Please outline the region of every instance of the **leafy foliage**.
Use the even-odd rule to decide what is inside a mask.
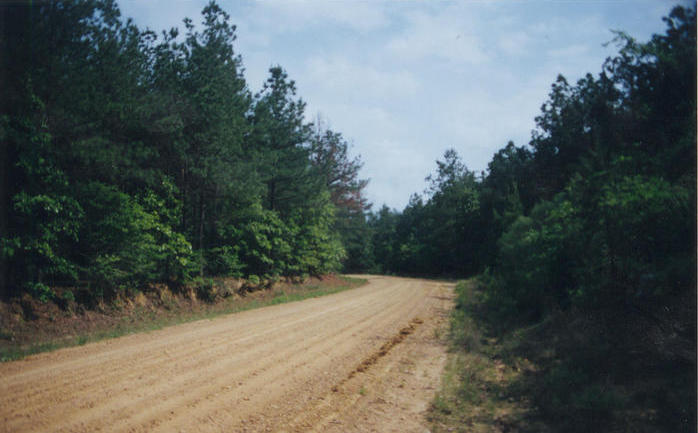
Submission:
[[[467,170],[454,150],[446,151],[423,196],[415,195],[401,214],[382,209],[370,219],[376,268],[385,272],[438,275],[448,274],[465,276],[489,269],[492,305],[506,314],[521,314],[534,320],[557,308],[630,306],[642,310],[695,285],[695,257],[696,167],[696,99],[695,11],[678,7],[666,18],[667,32],[641,44],[622,32],[615,33],[619,54],[607,60],[598,76],[587,74],[574,85],[561,75],[552,85],[547,101],[542,105],[529,146],[519,147],[510,142],[493,156],[488,173],[479,178]]]
[[[481,272],[483,310],[500,335],[519,331],[524,356],[538,357],[539,371],[521,385],[543,420],[556,431],[695,431],[695,386],[696,339],[695,308],[696,268],[696,10],[675,7],[666,19],[667,32],[641,44],[623,32],[615,33],[619,54],[606,60],[599,75],[587,74],[575,84],[559,75],[536,120],[536,128],[527,146],[519,147],[510,142],[493,156],[488,173],[479,178],[467,170],[453,150],[445,153],[424,195],[414,195],[402,213],[383,208],[369,219],[376,270],[388,273],[465,276]]]
[[[138,29],[130,20],[122,20],[115,1],[83,0],[9,4],[1,6],[4,22],[2,44],[6,99],[0,118],[2,129],[2,176],[0,184],[0,295],[15,296],[27,291],[47,300],[53,297],[51,285],[85,286],[94,298],[162,282],[183,286],[195,277],[260,275],[264,276],[319,274],[340,269],[345,253],[338,215],[346,208],[363,217],[365,181],[358,179],[359,159],[351,159],[341,134],[329,131],[316,142],[311,142],[312,124],[305,123],[305,103],[296,97],[295,86],[281,67],[273,67],[263,89],[253,98],[243,75],[242,58],[234,51],[235,29],[228,14],[213,1],[203,8],[200,28],[186,18],[183,36],[176,27],[159,35]]]
[[[390,272],[417,275],[464,275],[476,272],[481,268],[482,264],[479,252],[484,238],[481,229],[480,187],[474,174],[466,168],[454,150],[449,150],[445,152],[443,161],[437,161],[437,173],[426,178],[431,184],[426,194],[426,200],[417,194],[413,195],[403,213],[397,214],[384,207],[372,219],[370,223],[374,230],[373,247],[380,268],[385,272]]]

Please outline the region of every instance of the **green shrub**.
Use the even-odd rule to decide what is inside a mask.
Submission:
[[[196,277],[191,284],[194,286],[196,292],[197,298],[207,302],[214,302],[217,298],[219,294],[217,286],[211,278]]]
[[[203,253],[205,264],[205,273],[210,275],[240,278],[243,274],[245,266],[240,260],[238,253],[238,249],[227,245],[221,247],[217,247],[205,250]]]
[[[489,303],[501,312],[518,315],[528,319],[537,320],[545,313],[557,308],[569,306],[583,254],[581,242],[583,221],[579,214],[579,209],[565,193],[557,195],[553,201],[542,202],[534,207],[530,216],[519,216],[503,234],[499,241],[499,260],[494,276],[490,281]]]
[[[56,295],[53,289],[51,289],[48,285],[38,282],[30,282],[26,284],[28,291],[34,298],[39,300],[42,302],[47,302],[52,300],[56,298]]]
[[[182,234],[175,231],[166,222],[171,218],[165,205],[165,201],[148,190],[143,197],[137,199],[116,189],[98,182],[93,182],[83,186],[84,205],[89,222],[88,230],[81,240],[86,245],[84,249],[94,252],[93,258],[86,268],[86,276],[93,284],[113,290],[122,291],[128,287],[137,288],[149,282],[160,281],[185,281],[189,278],[193,256],[191,246]]]
[[[75,302],[75,297],[72,291],[70,290],[66,290],[61,294],[62,299],[68,302]]]

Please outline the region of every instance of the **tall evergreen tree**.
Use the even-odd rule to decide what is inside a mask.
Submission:
[[[370,206],[364,195],[364,190],[369,180],[359,179],[359,170],[363,166],[358,156],[353,159],[349,158],[349,144],[340,133],[323,128],[322,120],[318,118],[311,140],[311,160],[315,168],[323,178],[324,187],[330,192],[330,200],[336,209],[335,222],[334,228],[339,234],[348,254],[344,264],[344,270],[355,270],[368,269],[373,266],[373,256],[370,239],[370,231],[367,225],[366,214]]]
[[[247,146],[249,153],[256,162],[259,174],[266,188],[263,204],[265,208],[279,213],[283,218],[287,217],[294,208],[307,206],[314,195],[313,190],[317,190],[321,180],[310,164],[310,150],[309,145],[311,128],[304,120],[305,103],[300,99],[294,99],[296,94],[295,84],[281,67],[276,66],[269,69],[270,75],[260,92],[255,96],[254,107],[250,120],[252,128]]]

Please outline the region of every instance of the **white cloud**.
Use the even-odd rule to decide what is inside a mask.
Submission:
[[[406,70],[382,70],[374,66],[360,63],[348,57],[335,56],[330,58],[316,57],[309,59],[306,66],[308,75],[307,79],[313,81],[314,86],[318,88],[320,92],[330,92],[334,97],[344,101],[359,100],[385,100],[389,98],[401,98],[414,96],[419,86],[412,73]]]
[[[261,22],[266,23],[267,30],[274,32],[298,31],[311,26],[336,25],[362,32],[373,30],[385,26],[389,22],[381,3],[377,2],[351,1],[322,1],[300,0],[290,0],[286,1],[261,1],[256,4],[260,12],[255,14],[255,18]]]
[[[552,49],[547,51],[547,57],[554,59],[565,60],[574,59],[582,57],[582,56],[587,57],[590,53],[590,47],[585,44],[575,44]]]
[[[365,166],[366,172],[371,173],[370,185],[368,197],[376,210],[385,203],[392,208],[402,209],[407,201],[411,193],[421,193],[424,189],[424,179],[430,172],[438,155],[432,155],[434,158],[425,158],[424,152],[410,143],[384,139],[372,143],[367,147],[367,151],[364,155]]]
[[[184,18],[191,18],[196,25],[200,24],[201,18],[201,12],[207,3],[203,0],[173,0],[163,8],[163,3],[156,1],[126,0],[120,0],[119,6],[123,16],[127,18],[133,18],[138,25],[143,28],[148,27],[159,34],[163,30],[168,30],[173,27],[178,27],[182,32],[184,29],[182,22]]]
[[[472,27],[463,15],[453,15],[447,10],[442,10],[437,13],[430,13],[423,11],[418,11],[407,15],[407,25],[401,34],[393,38],[387,45],[387,50],[401,60],[414,62],[435,59],[457,64],[483,64],[489,60],[489,56],[485,51],[480,40],[473,31]]]
[[[531,38],[527,32],[519,31],[515,31],[513,32],[504,34],[499,38],[498,47],[504,54],[511,56],[520,56],[528,54],[529,46],[531,42]]]

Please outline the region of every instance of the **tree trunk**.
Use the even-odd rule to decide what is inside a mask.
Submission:
[[[0,239],[7,237],[8,233],[10,203],[9,178],[9,167],[10,169],[8,143],[6,137],[0,137]],[[14,39],[8,37],[7,32],[11,31],[10,20],[16,20],[16,22],[27,22],[17,18],[16,13],[9,13],[8,8],[0,8],[0,40],[5,41]],[[4,255],[0,254],[0,299],[6,299],[9,295],[9,286],[8,264]],[[8,68],[0,66],[0,94],[6,95],[0,102],[0,109],[4,113],[8,113],[7,98],[11,95],[8,88],[9,84]],[[0,52],[5,51],[3,55],[7,55],[7,48],[3,42],[0,42]],[[0,125],[0,128],[4,128],[8,125]],[[3,62],[4,65],[9,63]]]
[[[269,186],[269,209],[273,211],[274,209],[275,211],[275,190],[276,184],[274,180],[271,180]]]
[[[7,144],[7,140],[0,140],[0,239],[8,237],[8,224],[10,204],[9,184],[8,180],[9,172],[9,158]],[[9,296],[8,283],[8,265],[7,260],[4,255],[0,254],[0,299],[5,299]]]
[[[200,212],[199,235],[199,252],[201,256],[200,263],[200,276],[203,277],[204,271],[203,255],[204,247],[204,232],[205,210],[205,203],[204,198],[202,193],[200,199]]]

